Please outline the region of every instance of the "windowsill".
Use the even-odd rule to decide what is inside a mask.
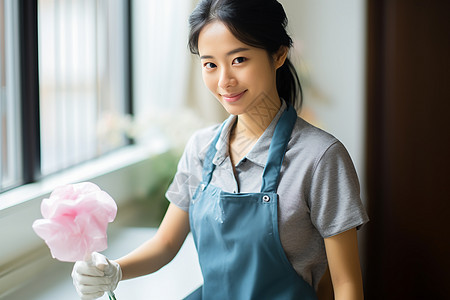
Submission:
[[[177,300],[182,299],[202,284],[203,281],[193,240],[190,234],[177,256],[166,266],[154,274],[130,280],[120,282],[115,292],[117,299],[132,299],[137,300],[152,299]],[[69,263],[63,263],[50,259],[46,260],[48,267],[43,270],[42,276],[35,277],[22,288],[2,298],[3,300],[23,299],[46,300],[57,300],[62,299],[75,300],[79,299],[75,289],[70,275],[73,264]],[[111,237],[109,242],[110,246],[104,253],[107,257],[114,258],[122,256],[141,244],[156,233],[156,228],[137,228],[125,227],[117,230]],[[106,295],[99,299],[109,299]]]
[[[49,193],[57,186],[84,181],[91,181],[110,194],[118,204],[119,209],[137,197],[145,197],[150,183],[148,177],[150,170],[151,158],[169,149],[163,143],[153,144],[128,146],[71,169],[46,178],[42,181],[22,186],[0,194],[0,254],[0,298],[42,271],[43,263],[47,260],[41,257],[49,256],[45,244],[34,232],[31,226],[34,220],[42,218],[40,211],[40,205],[43,198],[48,197]]]
[[[148,146],[140,146],[134,145],[125,147],[104,155],[101,157],[87,162],[71,168],[65,171],[49,176],[38,182],[25,185],[0,194],[0,218],[4,215],[17,208],[29,201],[37,198],[41,199],[49,194],[55,187],[65,184],[86,181],[90,181],[121,169],[149,158],[168,149],[161,143]],[[105,190],[109,189],[101,187]]]

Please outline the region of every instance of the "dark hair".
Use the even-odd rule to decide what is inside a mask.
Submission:
[[[292,40],[287,33],[286,28],[288,20],[282,5],[277,0],[201,0],[196,7],[190,16],[189,21],[190,29],[188,46],[191,52],[198,55],[198,40],[200,32],[204,26],[213,21],[217,20],[225,24],[237,39],[246,44],[258,48],[265,49],[270,55],[274,54],[283,46],[290,48],[292,45]],[[277,70],[276,79],[277,90],[280,97],[295,107],[300,108],[302,101],[302,90],[299,78],[293,65],[287,57],[285,63]]]

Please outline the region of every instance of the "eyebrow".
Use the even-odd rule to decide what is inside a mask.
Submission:
[[[228,52],[227,54],[226,52],[226,56],[228,56],[241,52],[250,50],[249,48],[245,48],[241,47],[242,48],[237,48]],[[204,55],[199,57],[201,58],[199,59],[210,59],[214,58],[213,56],[209,55]]]

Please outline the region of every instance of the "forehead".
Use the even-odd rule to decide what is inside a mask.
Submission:
[[[205,55],[218,55],[229,52],[230,50],[242,47],[249,48],[253,48],[238,40],[231,32],[226,25],[219,21],[215,21],[206,25],[200,32],[198,42],[198,47],[200,56]]]

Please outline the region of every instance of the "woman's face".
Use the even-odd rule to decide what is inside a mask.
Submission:
[[[199,35],[198,46],[202,67],[202,75],[205,84],[208,88],[230,114],[237,115],[243,114],[260,104],[261,101],[269,101],[272,105],[279,106],[280,101],[276,88],[276,69],[284,63],[284,58],[280,64],[278,57],[271,58],[266,50],[253,47],[243,43],[236,38],[223,23],[216,21],[205,26],[201,31]]]

